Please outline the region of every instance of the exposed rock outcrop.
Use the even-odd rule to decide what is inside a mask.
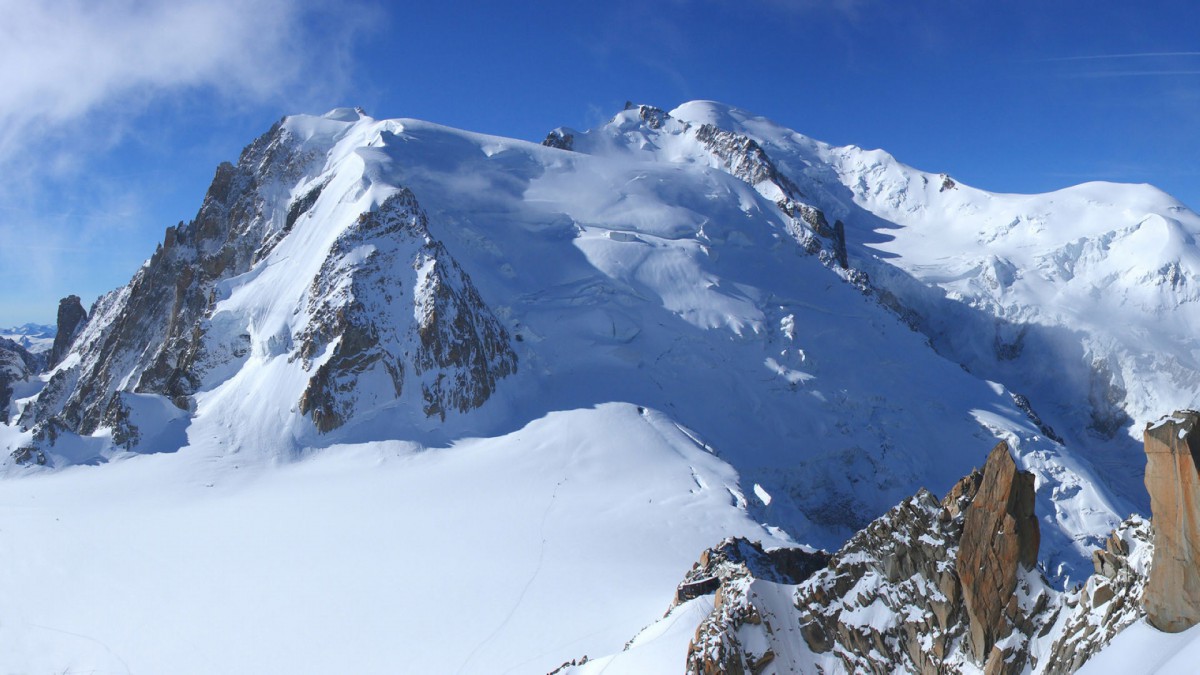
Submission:
[[[809,649],[816,654],[830,654],[845,672],[944,672],[955,656],[949,652],[965,631],[960,585],[953,566],[962,519],[950,515],[930,492],[922,490],[859,532],[835,554],[829,566],[795,592],[801,634]]]
[[[1033,474],[1018,471],[1006,444],[1001,443],[992,450],[982,472],[975,472],[958,482],[941,502],[924,489],[858,533],[835,555],[831,564],[796,592],[803,637],[815,653],[833,653],[849,672],[892,672],[896,669],[927,673],[954,672],[967,663],[977,664],[989,672],[1019,672],[1029,658],[1026,640],[1006,640],[1003,649],[995,645],[1015,631],[1026,634],[1051,605],[1052,591],[1034,570],[1039,534],[1033,511]]]
[[[713,609],[698,626],[687,656],[686,671],[691,674],[791,672],[916,673],[1014,673],[1072,662],[1073,654],[1048,655],[1045,650],[1056,637],[1049,629],[1076,615],[1062,612],[1061,594],[1050,587],[1035,568],[1038,528],[1032,521],[1033,476],[1017,470],[1006,443],[994,447],[983,469],[961,479],[941,501],[924,489],[856,533],[833,557],[792,548],[766,551],[743,540],[728,540],[704,553],[676,590],[675,606],[705,595],[713,596]],[[1094,636],[1110,634],[1097,628],[1092,605],[1086,603],[1087,617],[1077,617],[1071,642],[1062,641],[1063,651],[1082,644],[1095,649]],[[1113,572],[1123,581],[1105,580],[1111,589],[1136,575]],[[973,566],[967,583],[960,578],[966,565]],[[1100,590],[1095,605],[1113,600]],[[986,647],[976,654],[973,641]]]
[[[84,309],[78,296],[71,295],[60,300],[57,315],[57,330],[48,360],[48,367],[52,368],[62,361],[76,338],[82,330],[87,318],[87,313]]]
[[[686,658],[688,675],[724,673],[961,673],[1059,675],[1075,672],[1119,632],[1144,616],[1140,606],[1153,547],[1148,521],[1135,515],[1123,522],[1093,555],[1096,573],[1072,591],[1055,590],[1035,566],[1039,533],[1033,517],[1033,476],[1018,469],[1005,442],[992,449],[984,466],[958,481],[941,501],[923,489],[862,529],[832,556],[789,547],[767,551],[743,539],[730,539],[704,552],[676,590],[675,601],[662,622],[678,622],[677,608],[704,596],[712,596],[712,609],[698,625]]]
[[[997,642],[1010,634],[1021,618],[1014,594],[1021,571],[1032,570],[1036,563],[1040,534],[1034,511],[1034,475],[1018,470],[1006,444],[1001,442],[989,454],[978,491],[966,510],[955,568],[963,588],[963,599],[969,624],[968,639],[974,658],[981,663],[1005,656],[991,651]]]
[[[1200,412],[1188,410],[1178,412],[1146,427],[1144,434],[1144,444],[1147,461],[1145,483],[1151,499],[1154,556],[1145,592],[1144,603],[1148,621],[1155,627],[1168,632],[1183,631],[1200,622]]]
[[[730,538],[713,548],[705,551],[677,589],[675,605],[701,595],[715,594],[713,609],[698,627],[688,650],[685,672],[689,675],[712,675],[730,673],[759,673],[777,657],[771,646],[775,630],[765,620],[753,601],[754,585],[760,583],[791,585],[799,584],[828,563],[829,556],[823,552],[789,548],[766,550],[759,543],[740,538]],[[745,640],[739,634],[745,625],[767,633],[766,640]]]
[[[333,352],[316,368],[298,405],[301,413],[310,416],[319,432],[326,433],[343,425],[361,404],[374,408],[405,396],[408,382],[419,397],[424,415],[444,419],[448,413],[476,409],[490,397],[498,381],[516,371],[517,361],[506,330],[483,301],[465,271],[429,233],[426,216],[409,190],[401,189],[372,212],[366,213],[337,239],[309,291],[309,307],[312,318],[294,354],[309,368],[330,348]]]
[[[16,342],[8,339],[0,338],[0,423],[9,424],[10,406],[12,399],[14,383],[25,380],[36,371],[37,358]]]
[[[560,128],[550,132],[542,142],[542,145],[558,149],[569,151],[574,150],[574,135],[569,131]]]
[[[1037,634],[1048,633],[1056,636],[1045,657],[1041,661],[1044,668],[1038,671],[1047,675],[1064,675],[1075,672],[1112,640],[1119,632],[1143,617],[1142,602],[1152,550],[1150,522],[1138,516],[1133,516],[1125,521],[1108,536],[1104,549],[1094,550],[1093,559],[1096,572],[1077,590],[1061,595],[1059,620],[1038,630]]]

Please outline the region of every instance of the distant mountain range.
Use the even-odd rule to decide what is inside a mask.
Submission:
[[[0,338],[11,340],[33,353],[39,353],[49,351],[53,344],[56,331],[54,326],[30,323],[8,328],[0,328]]]

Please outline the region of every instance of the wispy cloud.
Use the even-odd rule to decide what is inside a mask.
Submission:
[[[1185,70],[1171,69],[1164,69],[1160,70],[1117,70],[1087,71],[1070,74],[1077,77],[1136,77],[1159,76],[1189,76],[1200,75],[1200,69],[1189,69]]]
[[[1080,78],[1112,78],[1183,77],[1200,75],[1200,51],[1148,51],[1141,52],[1073,55],[1035,59],[1030,63],[1047,64],[1058,64],[1061,68],[1058,76]]]
[[[1149,52],[1114,54],[1100,54],[1054,57],[1039,60],[1045,62],[1070,61],[1111,60],[1134,59],[1161,58],[1194,57],[1200,57],[1200,52],[1190,51],[1178,51],[1176,52]]]
[[[0,0],[0,176],[0,286],[8,291],[0,303],[0,319],[45,318],[58,295],[121,283],[153,247],[142,240],[166,224],[150,224],[146,206],[156,185],[124,180],[111,152],[122,146],[163,143],[174,147],[198,114],[229,120],[248,111],[300,112],[325,105],[351,89],[353,44],[380,17],[371,0],[349,0],[335,10],[307,0]],[[150,111],[173,122],[146,117]],[[109,171],[95,170],[102,158]],[[38,315],[21,314],[41,306]]]
[[[338,59],[319,60],[313,55],[338,53],[304,24],[314,11],[302,0],[174,0],[166,3],[137,0],[47,0],[43,2],[0,0],[0,111],[0,160],[11,157],[29,142],[104,108],[133,115],[156,96],[201,88],[229,97],[247,97],[258,102],[282,96],[303,86],[311,71],[324,69],[321,79],[327,81]]]

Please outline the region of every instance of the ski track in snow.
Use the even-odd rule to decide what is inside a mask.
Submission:
[[[92,642],[102,647],[111,656],[121,663],[127,675],[132,675],[132,671],[124,659],[118,654],[106,643],[94,637],[75,632],[70,631],[34,623],[26,622],[26,626],[54,632],[75,637]],[[86,671],[91,673],[100,672],[94,669]]]
[[[456,674],[461,675],[480,650],[497,636],[508,624],[524,602],[530,588],[536,580],[542,569],[547,542],[545,534],[545,526],[561,487],[568,479],[564,478],[556,484],[541,518],[539,533],[540,542],[537,563],[521,590],[517,598],[503,620],[498,624],[494,630],[475,646],[457,670]]]

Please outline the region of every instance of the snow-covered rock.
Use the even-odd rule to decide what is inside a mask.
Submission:
[[[983,470],[966,476],[940,501],[923,489],[856,534],[832,557],[798,548],[767,549],[746,540],[727,540],[704,554],[678,587],[674,604],[662,619],[642,630],[620,654],[565,665],[563,672],[579,675],[602,672],[618,662],[628,672],[648,672],[660,649],[670,646],[672,633],[692,633],[687,649],[674,647],[688,675],[719,673],[781,674],[786,673],[1073,673],[1143,615],[1141,605],[1152,548],[1148,522],[1134,516],[1109,535],[1105,549],[1095,551],[1096,573],[1074,590],[1056,590],[1039,570],[1027,567],[1015,556],[972,554],[994,536],[999,552],[1018,523],[1005,517],[1006,533],[980,529],[980,516],[1005,508],[1009,496],[1021,502],[1020,489],[1008,495],[1006,486],[1015,485],[1006,446],[996,448]],[[977,579],[1002,580],[983,594],[971,586],[964,563]],[[693,611],[701,603],[709,613]]]
[[[14,397],[14,391],[20,389],[22,385],[38,372],[40,361],[39,357],[32,354],[20,344],[6,338],[0,338],[0,423],[8,425],[13,412],[10,408]]]

